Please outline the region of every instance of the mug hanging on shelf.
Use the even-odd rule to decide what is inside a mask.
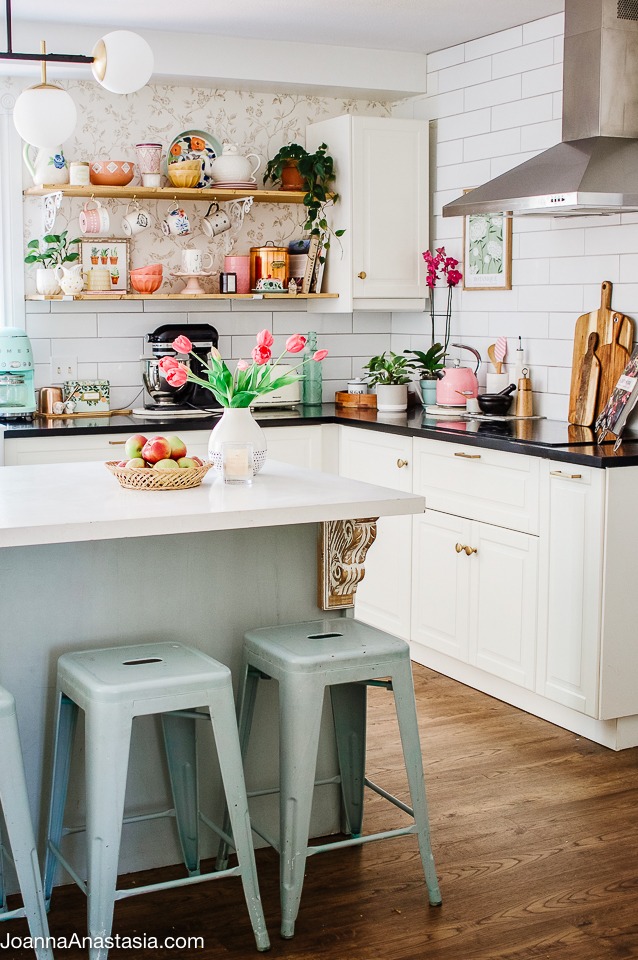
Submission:
[[[170,206],[165,217],[162,221],[161,227],[165,236],[188,236],[191,232],[190,221],[183,208],[180,208],[176,201],[173,201]]]
[[[79,215],[79,224],[81,232],[86,235],[93,235],[97,236],[108,232],[110,224],[110,219],[108,211],[104,208],[99,200],[92,199],[85,202],[82,210]],[[96,206],[93,208],[89,207],[92,203]]]
[[[133,204],[129,203],[126,213],[122,220],[122,228],[125,234],[129,237],[139,234],[151,225],[153,221],[151,215],[145,210],[139,207],[136,201]],[[131,212],[131,205],[133,205],[133,209]]]
[[[202,219],[202,227],[205,234],[210,238],[212,238],[221,233],[230,229],[231,225],[230,219],[227,213],[219,207],[217,201],[210,204],[207,212]]]

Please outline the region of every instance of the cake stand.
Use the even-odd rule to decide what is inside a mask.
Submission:
[[[186,273],[174,271],[170,273],[172,277],[186,280],[186,285],[181,293],[190,295],[205,294],[206,292],[198,281],[202,278],[213,276],[215,272],[211,271],[198,273]]]

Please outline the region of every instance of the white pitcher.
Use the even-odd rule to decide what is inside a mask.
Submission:
[[[65,295],[74,295],[80,294],[84,286],[84,278],[81,264],[77,264],[70,266],[58,265],[55,271],[60,287]]]
[[[35,186],[65,184],[69,182],[69,172],[67,163],[60,146],[37,148],[30,144],[25,143],[23,150],[23,159]]]

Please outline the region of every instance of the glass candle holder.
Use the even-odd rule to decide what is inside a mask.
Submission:
[[[231,484],[253,484],[253,443],[242,441],[228,441],[221,444],[222,472],[223,482]]]

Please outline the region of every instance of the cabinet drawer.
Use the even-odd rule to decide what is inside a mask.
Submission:
[[[413,442],[413,492],[426,496],[426,508],[440,511],[528,533],[538,534],[539,521],[539,460],[523,455],[435,440],[415,438]]]
[[[382,433],[354,428],[342,427],[340,436],[339,471],[341,476],[383,486],[405,492],[410,492],[412,488],[412,439],[406,436]]]

